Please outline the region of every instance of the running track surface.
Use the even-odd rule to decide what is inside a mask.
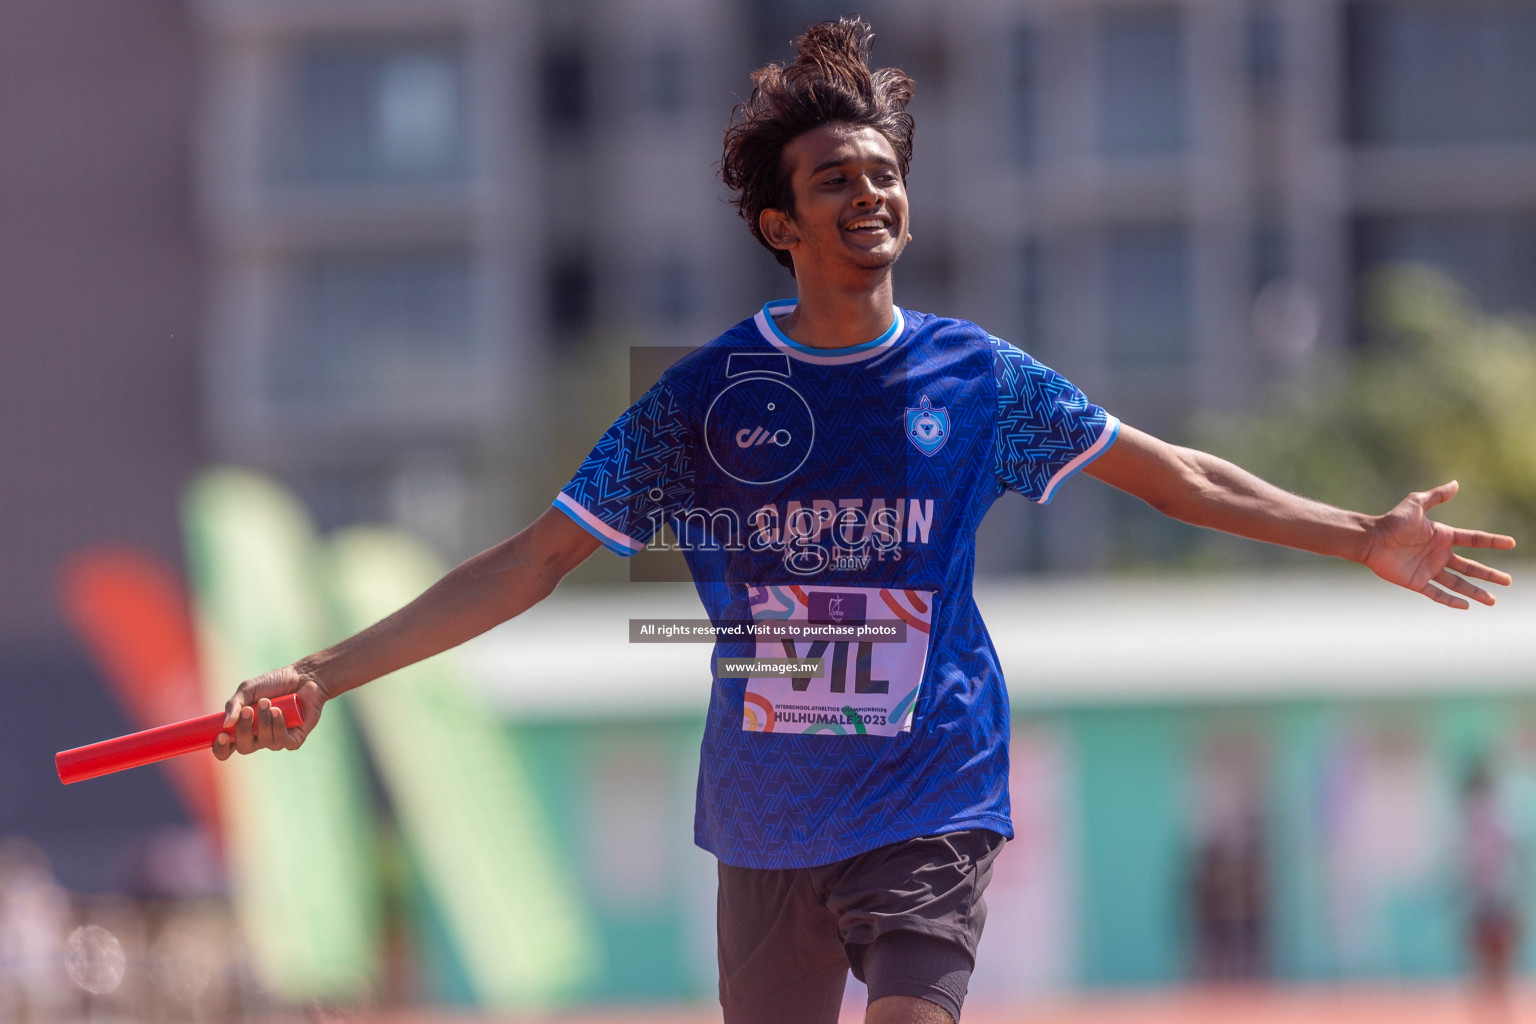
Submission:
[[[967,1006],[963,1024],[1536,1024],[1536,988],[1523,988],[1506,1004],[1474,997],[1469,988],[1420,987],[1395,989],[1249,989],[1191,990],[1083,997],[1069,1002],[1043,1002],[1006,1006],[979,1004]],[[718,1011],[693,1006],[636,1010],[600,1010],[537,1016],[490,1017],[431,1012],[393,1013],[370,1018],[350,1017],[348,1024],[705,1024],[721,1024]],[[840,1024],[861,1024],[863,1011],[847,1008]]]

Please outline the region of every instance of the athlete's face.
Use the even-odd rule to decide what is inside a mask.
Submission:
[[[790,171],[795,211],[764,210],[759,225],[770,243],[791,253],[798,276],[850,267],[874,271],[894,264],[909,239],[907,198],[893,147],[886,137],[872,128],[833,123],[800,134],[785,147],[782,157]]]

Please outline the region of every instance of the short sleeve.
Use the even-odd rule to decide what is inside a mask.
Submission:
[[[1049,502],[1061,484],[1108,449],[1119,432],[1119,420],[1091,402],[1071,382],[1011,344],[994,338],[998,409],[995,461],[996,476],[1000,487],[1013,489],[1042,504]]]
[[[642,550],[662,523],[690,503],[693,487],[690,434],[677,393],[664,377],[613,423],[552,503],[611,550],[626,557]]]

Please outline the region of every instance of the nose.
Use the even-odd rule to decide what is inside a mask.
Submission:
[[[859,207],[877,206],[884,204],[884,195],[874,184],[871,178],[866,175],[860,175],[857,180],[858,190],[853,200],[855,205]]]

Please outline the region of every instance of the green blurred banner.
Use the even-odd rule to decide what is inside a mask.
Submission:
[[[218,767],[232,879],[239,916],[263,983],[275,996],[288,1001],[357,1001],[367,997],[379,980],[381,931],[374,840],[363,759],[343,702],[332,702],[321,725],[298,752],[236,757]],[[279,487],[252,473],[224,468],[205,473],[189,489],[183,509],[207,698],[220,708],[240,681],[295,660],[337,639],[317,574],[318,542],[303,509]]]
[[[597,958],[595,928],[568,860],[559,853],[547,817],[495,711],[464,684],[460,661],[452,651],[369,684],[349,694],[394,805],[402,835],[437,904],[475,995],[482,1005],[504,1007],[546,1004],[572,992],[592,974]],[[331,547],[327,570],[345,631],[354,632],[390,614],[433,584],[446,568],[424,547],[399,531],[358,527],[339,532]]]

